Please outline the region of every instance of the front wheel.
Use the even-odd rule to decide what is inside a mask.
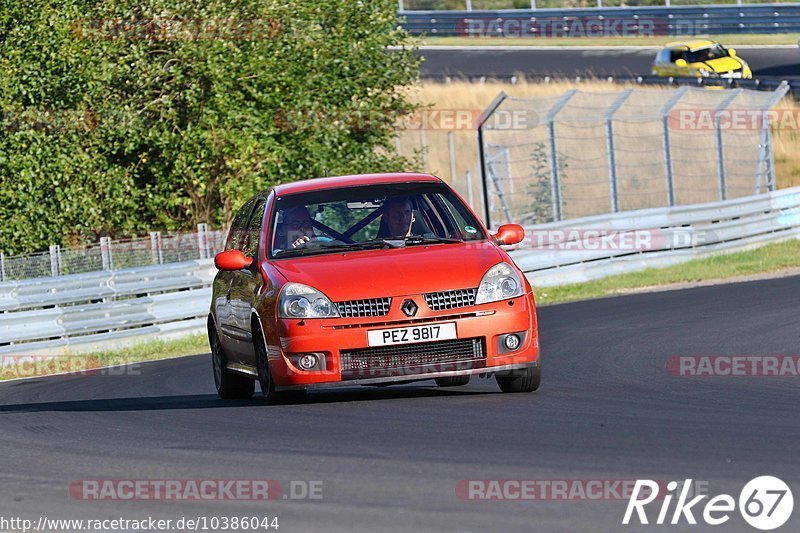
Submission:
[[[209,336],[215,385],[218,396],[223,399],[249,399],[254,395],[255,389],[255,380],[232,373],[227,370],[227,357],[224,352],[216,332],[213,329],[209,331]]]
[[[531,392],[535,391],[539,388],[541,381],[541,366],[528,367],[521,371],[513,371],[511,375],[496,375],[496,380],[502,392],[509,393],[514,393]]]
[[[256,363],[258,375],[258,379],[264,400],[268,404],[272,405],[276,404],[297,403],[305,399],[306,395],[306,391],[304,390],[277,392],[269,367],[265,344],[259,333],[254,334],[255,343]]]

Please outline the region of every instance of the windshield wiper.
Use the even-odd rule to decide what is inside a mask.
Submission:
[[[404,247],[406,244],[404,240],[400,239],[376,239],[370,241],[341,245],[338,247],[348,250],[365,250],[372,249],[391,248]]]
[[[274,257],[279,258],[299,256],[313,255],[327,252],[331,249],[322,247],[316,247],[314,248],[301,248],[281,250],[274,253]]]

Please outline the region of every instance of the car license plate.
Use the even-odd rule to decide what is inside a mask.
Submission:
[[[425,342],[453,339],[457,339],[456,327],[456,323],[442,323],[442,324],[418,326],[411,327],[376,330],[368,331],[368,340],[369,346],[381,346]]]

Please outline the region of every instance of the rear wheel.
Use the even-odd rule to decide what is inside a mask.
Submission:
[[[470,375],[462,376],[441,377],[435,379],[436,384],[440,387],[451,387],[462,386],[467,385],[470,381]]]
[[[306,396],[306,391],[302,390],[281,392],[277,392],[270,372],[265,343],[259,333],[254,333],[256,359],[256,363],[258,374],[258,379],[264,400],[268,404],[294,403],[302,401]]]
[[[509,393],[514,393],[531,392],[535,391],[539,388],[541,380],[541,365],[534,367],[528,367],[523,370],[519,370],[513,371],[511,375],[496,375],[496,380],[502,392]]]
[[[255,380],[232,373],[227,368],[227,357],[223,350],[216,331],[211,327],[209,330],[209,338],[212,355],[212,361],[215,385],[219,397],[223,399],[247,399],[252,397],[255,391]]]

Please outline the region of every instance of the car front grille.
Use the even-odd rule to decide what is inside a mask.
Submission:
[[[342,380],[403,376],[413,376],[437,372],[485,368],[485,351],[483,338],[469,338],[423,343],[419,343],[367,348],[344,351],[340,353]]]
[[[424,294],[424,298],[430,309],[434,311],[447,310],[462,307],[471,306],[475,304],[478,289],[465,289],[461,290],[455,290],[431,293]]]
[[[336,303],[337,308],[341,317],[346,318],[377,317],[388,315],[391,303],[391,298],[376,298],[374,299],[369,299],[348,301]]]

